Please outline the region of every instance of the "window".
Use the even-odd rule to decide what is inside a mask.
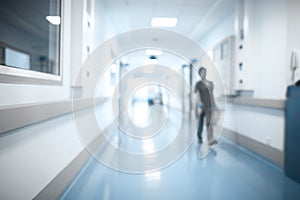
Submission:
[[[0,10],[0,82],[41,84],[56,83],[61,83],[62,78],[61,74],[60,53],[61,17],[61,0],[0,0],[1,5]]]

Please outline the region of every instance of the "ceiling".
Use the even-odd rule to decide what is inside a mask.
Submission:
[[[178,23],[174,30],[182,33],[196,39],[204,35],[221,21],[225,17],[234,12],[236,0],[101,0],[108,14],[116,32],[118,33],[144,27],[150,27],[151,17],[175,17],[178,19]]]
[[[125,32],[136,29],[150,27],[152,17],[176,17],[178,20],[177,26],[171,29],[184,34],[195,40],[199,40],[217,25],[227,16],[234,13],[237,0],[94,0],[97,1],[101,1],[101,6],[103,6],[105,12],[113,28],[115,34]],[[178,58],[169,54],[164,53],[163,55],[158,56],[159,64],[177,67],[185,63],[182,59]],[[131,54],[123,57],[130,66],[136,66],[144,64],[144,60],[147,59],[147,55],[143,52]],[[95,11],[97,12],[97,7]]]
[[[119,33],[139,28],[150,27],[151,17],[174,17],[178,18],[178,23],[174,30],[182,33],[196,39],[202,36],[215,26],[225,17],[235,11],[234,10],[236,0],[94,0],[97,1],[102,1],[102,4],[112,23],[115,31]],[[49,0],[28,0],[24,1],[20,0],[0,0],[0,9],[2,18],[9,23],[18,26],[22,25],[27,30],[41,37],[45,37],[49,25],[45,18],[45,16],[49,15]],[[51,0],[51,3],[57,3],[57,0]]]

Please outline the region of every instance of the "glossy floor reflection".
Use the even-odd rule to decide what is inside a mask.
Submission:
[[[176,162],[172,165],[160,171],[150,174],[131,174],[119,172],[106,167],[91,157],[89,161],[62,196],[61,199],[108,199],[113,200],[122,199],[126,199],[130,200],[135,199],[160,199],[164,200],[171,199],[249,199],[299,199],[300,195],[300,185],[287,178],[279,169],[227,140],[222,139],[213,152],[204,160],[200,160],[196,157],[200,146],[195,142],[187,152]]]
[[[121,117],[119,123],[113,123],[99,135],[99,143],[91,151],[95,157],[107,166],[124,172],[141,173],[155,171],[171,164],[179,158],[189,147],[192,143],[196,132],[196,121],[188,116],[182,116],[180,110],[175,108],[170,108],[167,106],[162,106],[150,105],[143,103],[136,103],[129,109],[138,109],[135,111],[133,110],[134,115]],[[139,127],[132,123],[131,116],[133,119],[142,118],[143,114],[147,116],[149,112],[150,126],[144,127]],[[119,128],[116,124],[122,125]],[[150,111],[145,111],[146,108]]]

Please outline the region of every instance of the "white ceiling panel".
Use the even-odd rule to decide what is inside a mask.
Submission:
[[[178,25],[172,29],[181,32],[187,35],[199,38],[199,36],[203,35],[221,21],[225,17],[233,12],[236,0],[103,0],[106,7],[105,9],[111,17],[113,24],[119,28],[117,28],[118,32],[122,32],[139,28],[150,27],[150,22],[152,17],[174,17],[178,18]]]
[[[182,17],[189,16],[197,17],[198,18],[205,15],[210,8],[210,6],[204,5],[206,6],[201,5],[203,6],[198,6],[186,5],[183,9],[181,15]]]
[[[171,5],[173,6],[165,5],[156,5],[153,9],[153,15],[160,17],[178,17],[182,11],[184,7],[185,6]]]

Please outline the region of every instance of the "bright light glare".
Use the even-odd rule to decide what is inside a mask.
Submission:
[[[155,50],[157,49],[149,49],[145,51],[146,54],[150,56],[158,56],[162,54],[163,53],[162,50],[157,50],[159,49]]]
[[[145,65],[156,65],[158,62],[158,60],[156,59],[146,59],[144,62]]]
[[[208,50],[207,53],[207,54],[209,57],[209,58],[213,60],[213,51],[212,50]]]
[[[146,59],[145,59],[144,63],[145,65],[149,65],[150,66],[146,66],[143,68],[143,72],[146,73],[150,74],[153,73],[154,69],[155,69],[155,65],[158,64],[158,60],[156,59],[152,59],[148,58]]]
[[[151,21],[151,26],[154,27],[174,27],[176,26],[178,21],[177,18],[152,18]]]
[[[118,73],[118,66],[116,64],[112,64],[111,67],[111,72],[114,73]]]
[[[143,150],[146,151],[152,151],[154,149],[154,145],[152,140],[144,140],[143,143]]]
[[[60,25],[61,21],[61,20],[60,16],[46,16],[46,20],[52,24],[55,25]]]
[[[161,179],[161,174],[159,170],[158,172],[150,173],[146,173],[145,176],[149,179],[154,179],[158,180]]]

